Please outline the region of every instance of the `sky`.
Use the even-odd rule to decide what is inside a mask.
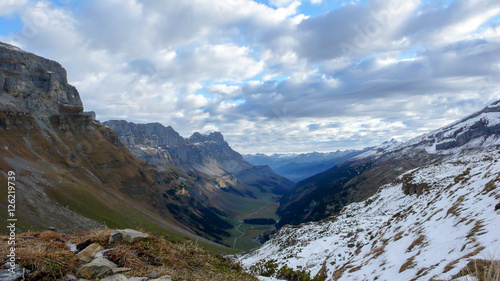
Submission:
[[[78,89],[86,111],[96,111],[98,120],[122,119],[137,123],[159,122],[174,129],[186,138],[195,132],[220,131],[235,150],[241,153],[285,153],[357,149],[375,145],[391,139],[405,141],[453,122],[484,107],[500,98],[500,1],[496,0],[368,0],[364,1],[320,0],[193,0],[189,1],[171,0],[0,0],[0,40],[61,63],[68,70],[68,81]]]

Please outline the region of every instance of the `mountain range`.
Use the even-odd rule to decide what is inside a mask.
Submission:
[[[267,165],[278,174],[292,181],[297,182],[327,170],[336,165],[344,162],[370,149],[370,148],[359,150],[352,150],[338,151],[325,153],[317,152],[298,154],[274,154],[270,155],[262,154],[248,154],[242,156],[248,162],[254,165]]]
[[[188,138],[183,138],[171,127],[165,127],[159,123],[137,124],[121,120],[112,120],[102,123],[117,133],[120,139],[129,149],[133,154],[153,165],[159,170],[174,170],[180,175],[188,193],[200,204],[214,210],[220,210],[228,220],[244,217],[248,210],[248,206],[254,206],[258,209],[269,204],[277,207],[276,198],[289,190],[294,185],[291,181],[274,173],[268,166],[254,166],[245,161],[242,156],[231,148],[220,132],[213,132],[206,134],[195,133]]]
[[[500,191],[498,187],[500,178],[500,100],[480,111],[450,125],[403,143],[389,143],[366,152],[342,164],[299,183],[283,198],[278,212],[282,214],[280,225],[291,223],[300,225],[285,225],[268,241],[260,248],[238,258],[248,268],[260,268],[264,265],[279,267],[305,268],[318,278],[333,280],[446,280],[468,274],[461,271],[473,260],[491,260],[498,256],[500,216]]]

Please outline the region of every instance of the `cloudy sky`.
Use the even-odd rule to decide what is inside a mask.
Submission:
[[[59,62],[67,69],[70,82],[78,88],[86,109],[95,111],[101,121],[112,119],[124,119],[138,123],[155,122],[173,126],[184,137],[196,132],[221,131],[232,147],[243,153],[258,153],[329,151],[372,146],[391,139],[406,140],[459,119],[500,98],[500,0],[373,0],[363,1],[317,0],[85,0],[0,0],[0,40]]]

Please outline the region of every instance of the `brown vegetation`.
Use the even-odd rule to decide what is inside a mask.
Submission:
[[[107,245],[111,230],[97,230],[69,235],[63,235],[53,232],[31,232],[18,235],[18,244],[16,249],[18,258],[17,263],[22,267],[30,270],[26,280],[56,280],[64,278],[68,274],[74,275],[81,265],[76,259],[74,254],[65,243],[70,242],[76,244],[84,242],[98,243],[106,248],[113,248],[105,253],[105,257],[122,267],[127,267],[133,270],[123,273],[128,277],[138,277],[145,276],[154,271],[161,275],[171,275],[173,280],[256,280],[256,278],[244,272],[241,266],[220,255],[208,251],[189,240],[178,242],[170,241],[162,237],[150,235],[147,239],[131,243],[119,242]],[[0,257],[6,257],[9,246],[3,241],[0,245]],[[7,237],[1,236],[0,240],[6,241]]]

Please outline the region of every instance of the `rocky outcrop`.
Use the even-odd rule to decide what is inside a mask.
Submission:
[[[78,92],[75,87],[68,84],[66,71],[59,63],[45,59],[23,51],[15,47],[0,42],[0,84],[2,91],[0,98],[0,109],[6,109],[19,112],[28,112],[33,116],[48,117],[59,113],[60,106],[74,106],[83,110],[83,106]]]
[[[147,234],[136,230],[130,229],[123,229],[119,230],[113,230],[110,236],[109,240],[109,244],[120,241],[124,241],[130,243],[143,239],[147,238],[150,236]]]
[[[118,266],[112,262],[104,258],[96,258],[87,264],[83,265],[77,272],[77,276],[84,279],[99,279],[107,277],[113,274],[113,269],[118,268]]]

